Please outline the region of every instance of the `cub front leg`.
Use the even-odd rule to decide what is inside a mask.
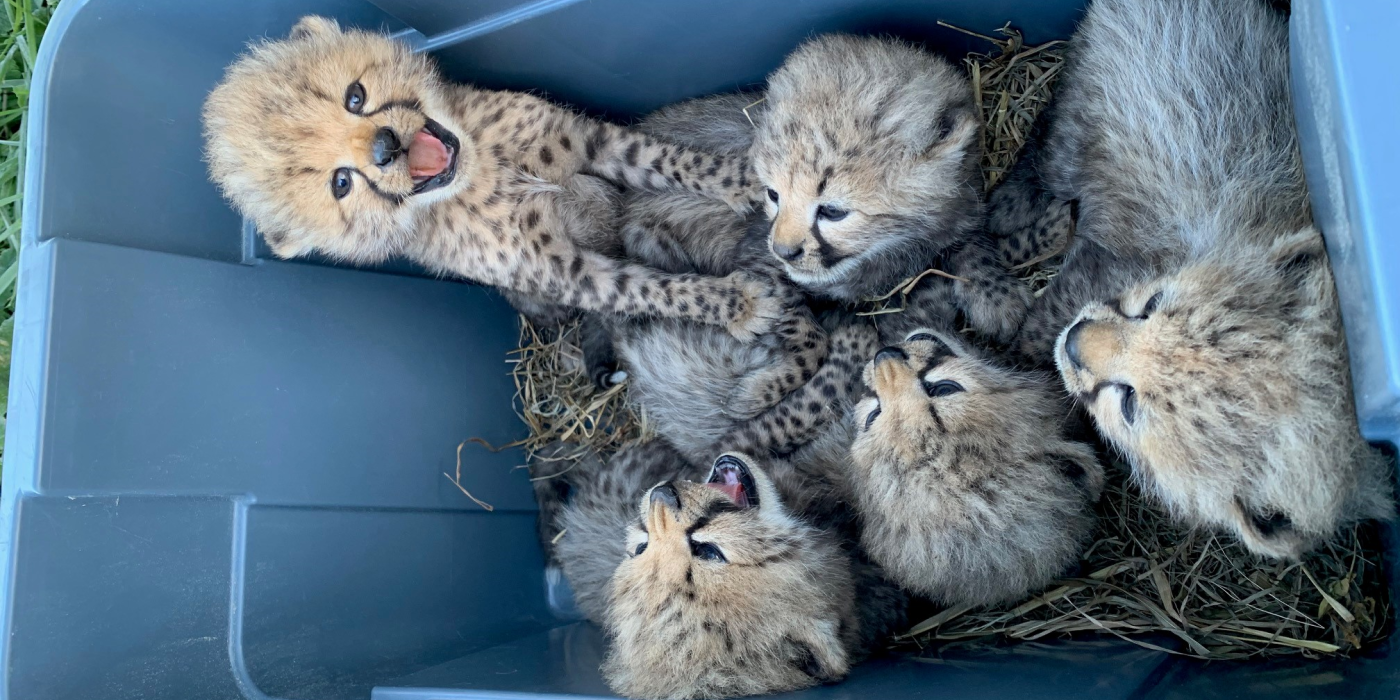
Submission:
[[[876,352],[879,338],[874,326],[862,321],[854,321],[833,332],[830,337],[827,360],[810,380],[789,394],[780,402],[763,413],[731,430],[720,442],[721,449],[758,455],[790,453],[817,437],[822,429],[833,421],[844,420],[852,399],[861,384],[861,368]]]
[[[770,283],[758,278],[736,273],[724,278],[707,277],[691,274],[668,274],[638,265],[624,263],[568,245],[557,245],[528,264],[517,269],[508,286],[545,297],[579,309],[629,317],[674,318],[723,327],[738,340],[748,342],[771,331],[783,316],[783,300]]]
[[[968,242],[958,251],[953,254],[950,267],[955,275],[961,278],[953,283],[958,305],[969,322],[977,332],[999,344],[1009,343],[1022,325],[1033,299],[1028,285],[1000,264],[988,241],[980,238]]]
[[[647,190],[684,189],[724,202],[737,213],[748,213],[760,199],[760,190],[748,155],[717,155],[660,140],[616,125],[579,116],[563,125],[581,150],[580,171],[600,176],[628,187]]]
[[[778,343],[779,357],[774,363],[745,375],[726,401],[725,410],[728,415],[739,420],[747,420],[758,415],[813,378],[826,358],[829,347],[827,334],[817,322],[810,309],[799,298],[788,302],[788,311],[778,323],[772,334]]]

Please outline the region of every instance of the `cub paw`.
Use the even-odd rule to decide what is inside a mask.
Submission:
[[[783,317],[788,295],[781,288],[770,281],[739,273],[735,273],[726,278],[739,289],[740,302],[726,326],[730,334],[741,342],[752,342],[761,336],[772,332]]]
[[[592,373],[593,383],[597,389],[605,391],[617,385],[625,382],[628,376],[627,372],[614,366],[596,367]]]
[[[990,294],[984,289],[959,289],[961,300],[960,309],[975,331],[995,343],[1004,345],[1012,341],[1026,320],[1031,301],[1030,292],[1018,281],[1009,281],[1010,288],[997,287],[996,291],[1001,293]],[[960,288],[966,283],[958,282]],[[1000,281],[996,284],[1008,284]]]

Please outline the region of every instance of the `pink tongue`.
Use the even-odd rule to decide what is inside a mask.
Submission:
[[[726,494],[740,507],[747,507],[748,500],[741,483],[712,483],[707,484],[707,485]]]
[[[448,165],[450,158],[447,148],[441,141],[424,129],[416,133],[408,151],[408,159],[410,175],[415,178],[431,178],[442,172]]]

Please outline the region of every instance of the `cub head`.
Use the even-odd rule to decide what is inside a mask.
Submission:
[[[767,189],[766,210],[771,222],[769,246],[792,280],[817,293],[850,301],[884,292],[893,284],[926,268],[938,252],[969,234],[977,224],[980,208],[979,119],[967,78],[942,59],[899,41],[829,34],[804,43],[769,79],[765,109],[751,151],[756,174]]]
[[[630,698],[717,698],[771,693],[803,688],[845,677],[849,666],[848,648],[842,641],[859,632],[852,616],[854,593],[849,561],[830,537],[790,515],[768,475],[744,455],[726,454],[717,459],[704,483],[676,481],[659,484],[642,496],[640,519],[628,530],[627,557],[615,573],[607,621],[613,644],[602,671],[614,690]]]
[[[864,369],[863,379],[870,392],[857,404],[853,412],[857,433],[851,452],[858,462],[914,466],[929,460],[932,455],[957,444],[958,449],[976,451],[984,457],[991,454],[1020,455],[1040,453],[1051,439],[1059,436],[1066,411],[1063,399],[1053,390],[1051,382],[1037,373],[1012,371],[979,356],[953,333],[922,329],[909,333],[904,342],[881,349]],[[1102,478],[1098,466],[1081,469],[1095,498]]]
[[[442,81],[428,59],[379,34],[342,30],[334,20],[309,15],[298,23],[287,38],[255,44],[232,65],[206,100],[203,112],[207,160],[212,178],[242,214],[253,220],[275,254],[284,258],[316,251],[334,258],[356,262],[376,262],[397,253],[423,206],[466,188],[473,165],[473,146],[447,112]]]
[[[1345,347],[1328,260],[1318,231],[1308,228],[1282,237],[1266,249],[1246,247],[1194,260],[1175,272],[1130,288],[1117,299],[1087,305],[1058,338],[1054,357],[1065,386],[1089,408],[1099,432],[1131,460],[1136,477],[1171,510],[1188,520],[1227,528],[1255,553],[1278,558],[1295,558],[1343,524],[1368,517],[1387,517],[1393,512],[1387,469],[1380,454],[1368,446],[1358,434]]]
[[[862,517],[861,541],[868,553],[898,584],[946,605],[980,605],[1015,599],[1049,582],[1074,562],[1093,523],[1089,505],[1100,496],[1104,471],[1089,446],[1063,439],[1061,429],[1068,405],[1049,376],[1006,369],[975,355],[952,334],[916,329],[900,343],[881,349],[866,367],[864,378],[873,395],[862,400],[852,413],[858,432],[850,451],[854,488]]]

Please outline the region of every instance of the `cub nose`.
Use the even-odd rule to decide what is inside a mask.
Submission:
[[[877,366],[887,361],[907,361],[908,357],[906,353],[899,347],[890,346],[882,349],[877,352],[874,358],[874,364]]]
[[[679,510],[680,507],[678,493],[672,484],[666,483],[658,486],[653,489],[650,495],[650,501],[654,504],[660,504],[671,510]]]
[[[402,148],[400,142],[394,131],[384,126],[377,131],[372,143],[372,157],[375,164],[380,167],[386,166],[396,158]]]
[[[795,246],[780,243],[775,241],[772,245],[772,250],[775,255],[784,261],[791,262],[797,260],[803,253],[803,248],[800,243]]]
[[[1083,370],[1083,365],[1080,354],[1079,340],[1082,333],[1088,322],[1085,320],[1081,320],[1071,327],[1066,336],[1065,345],[1065,353],[1073,368]]]

